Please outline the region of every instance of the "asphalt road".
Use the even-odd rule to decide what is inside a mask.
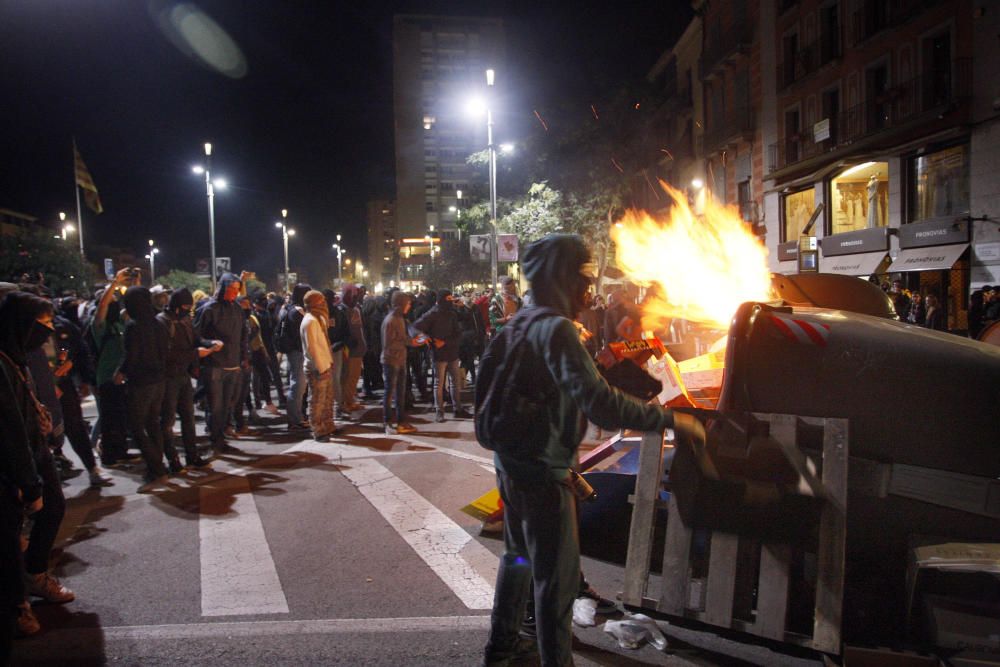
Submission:
[[[243,452],[217,459],[210,470],[182,474],[161,492],[138,494],[142,468],[110,471],[116,484],[102,489],[88,489],[85,474],[69,479],[65,487],[68,509],[54,556],[54,572],[78,597],[67,605],[35,604],[43,629],[37,636],[16,641],[14,664],[411,665],[473,665],[480,664],[501,541],[480,535],[480,524],[459,509],[495,485],[490,454],[475,443],[470,419],[437,424],[419,408],[412,421],[419,431],[411,436],[383,436],[379,408],[369,403],[370,409],[330,444],[287,434],[280,420],[273,419],[255,435],[233,443]],[[813,661],[659,622],[670,644],[664,652],[647,645],[637,650],[619,649],[599,618],[596,628],[575,628],[577,665],[815,665]],[[622,590],[622,567],[585,558],[584,569],[593,585],[608,598]]]

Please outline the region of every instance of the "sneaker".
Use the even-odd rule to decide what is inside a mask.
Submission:
[[[16,629],[19,636],[25,637],[37,634],[41,628],[40,624],[31,607],[27,600],[18,606],[18,613],[16,621]]]
[[[454,416],[456,418],[471,418],[472,414],[467,411],[463,408],[455,411]]]
[[[588,585],[587,588],[580,592],[578,597],[591,599],[597,601],[596,613],[601,614],[610,614],[618,611],[617,605],[612,601],[601,596],[592,586]]]
[[[245,425],[236,431],[236,435],[240,437],[246,437],[251,435],[252,433],[251,429]]]
[[[103,472],[100,467],[96,466],[88,471],[91,487],[99,487],[110,486],[114,484],[112,478]]]
[[[137,489],[137,492],[142,494],[149,493],[158,490],[166,490],[170,488],[168,476],[164,475],[146,481],[146,482]]]
[[[47,572],[35,575],[28,574],[26,577],[27,591],[30,595],[42,598],[49,602],[58,603],[72,602],[75,598],[75,594],[59,582],[59,580]]]
[[[445,416],[443,411],[437,411],[436,414],[435,418],[435,422],[441,423],[446,421]]]
[[[396,435],[398,432],[398,428],[390,424],[384,424],[384,435]]]
[[[401,422],[396,428],[396,432],[399,434],[408,434],[416,432],[416,428],[409,424],[405,422]]]
[[[235,440],[239,440],[240,439],[239,435],[237,431],[231,427],[229,427],[224,430],[224,435],[228,438]]]
[[[169,463],[169,473],[175,475],[180,474],[184,472],[184,467],[178,458],[173,458]]]
[[[197,455],[186,457],[186,468],[192,468],[201,469],[209,467],[211,464],[210,462],[203,459]]]
[[[266,412],[272,415],[278,415],[278,408],[273,404],[268,404],[263,408]]]

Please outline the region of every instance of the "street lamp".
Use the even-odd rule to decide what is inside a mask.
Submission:
[[[344,252],[340,242],[341,242],[341,234],[336,234],[337,243],[333,243],[333,248],[337,253],[338,281],[338,285],[342,285],[343,281],[342,274],[342,255]]]
[[[149,253],[145,255],[145,258],[149,260],[150,264],[150,284],[153,284],[155,281],[155,255],[160,252],[158,248],[152,247],[152,241],[150,241],[150,249]]]
[[[70,223],[66,223],[66,214],[63,212],[59,212],[59,218],[61,223],[61,237],[63,241],[67,241],[67,233],[77,231],[74,225]]]
[[[497,147],[494,143],[493,132],[493,118],[490,100],[495,81],[495,71],[487,68],[486,75],[488,94],[484,100],[473,102],[473,109],[485,109],[487,124],[487,136],[489,156],[489,180],[491,231],[491,270],[493,289],[497,290],[498,278],[498,262],[497,213],[496,172],[496,157]]]
[[[214,188],[225,189],[228,183],[223,179],[212,180],[210,175],[212,150],[212,144],[207,142],[204,144],[205,160],[204,165],[197,165],[191,168],[195,174],[204,174],[205,180],[208,205],[210,240],[211,283],[213,294],[217,289],[215,236],[214,231]]]
[[[275,223],[275,226],[282,229],[282,233],[284,254],[284,268],[286,288],[286,293],[291,293],[292,289],[290,277],[288,238],[295,235],[295,230],[287,228],[287,209],[282,209],[282,220]]]

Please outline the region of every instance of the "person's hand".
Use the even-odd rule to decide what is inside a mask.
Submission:
[[[130,267],[126,267],[119,270],[115,275],[112,285],[117,286],[124,285],[130,276],[131,269]]]
[[[67,376],[71,371],[73,367],[73,362],[70,360],[65,360],[54,370],[54,374],[57,378],[61,378]]]
[[[41,495],[25,507],[25,510],[28,515],[33,515],[40,511],[43,507],[43,499]]]
[[[240,281],[245,285],[247,280],[254,279],[256,278],[255,272],[244,270],[240,274]]]
[[[223,341],[219,340],[215,340],[211,348],[213,353],[223,350],[224,345]]]
[[[115,371],[113,378],[113,383],[116,385],[121,385],[125,383],[126,379],[124,374],[120,371]]]

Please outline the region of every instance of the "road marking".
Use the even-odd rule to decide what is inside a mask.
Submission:
[[[492,563],[492,570],[495,576],[497,558],[462,528],[377,461],[372,459],[358,459],[341,471],[358,489],[383,517],[469,609],[491,609],[494,590],[485,573],[481,572],[484,563]]]
[[[241,477],[231,477],[218,485],[199,488],[199,525],[201,576],[201,604],[203,616],[218,616],[281,613],[290,612],[264,531],[248,479]]]
[[[94,634],[96,638],[110,641],[121,640],[192,639],[298,635],[315,634],[346,634],[420,632],[443,632],[459,630],[482,630],[490,628],[490,617],[486,615],[470,615],[466,616],[336,619],[224,622],[103,627],[95,628],[72,628],[48,630],[45,635],[47,643],[68,643],[70,639],[79,640],[82,635]]]

